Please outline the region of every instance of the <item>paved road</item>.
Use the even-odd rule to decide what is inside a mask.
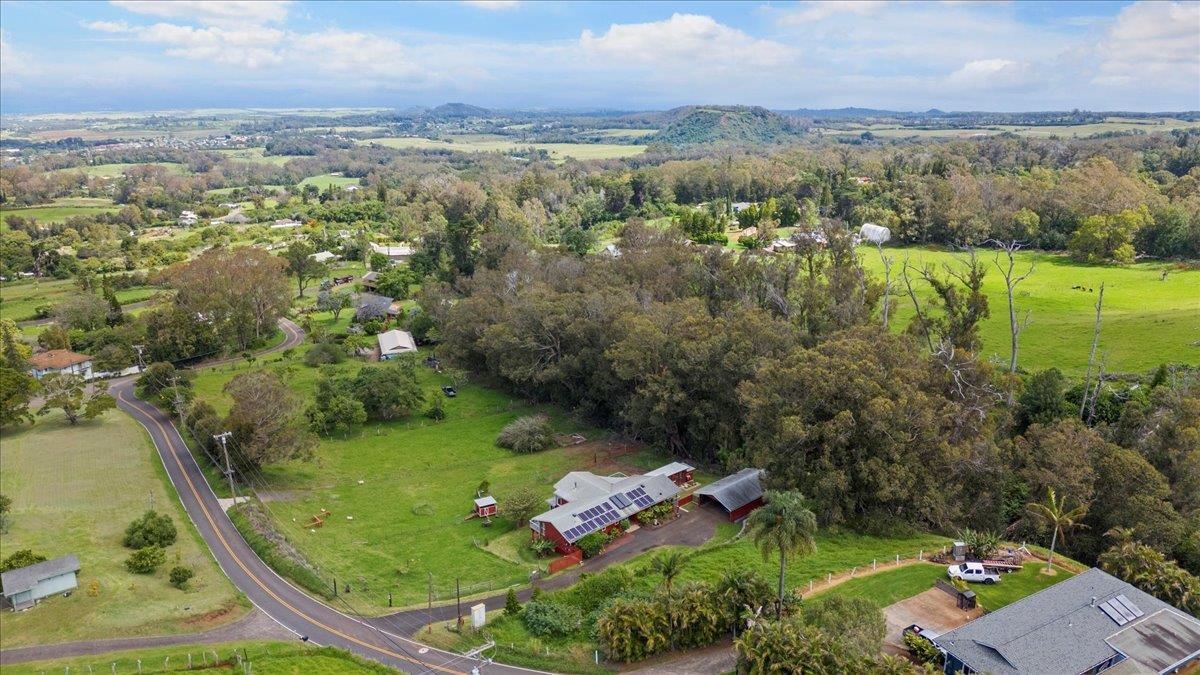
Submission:
[[[245,542],[218,503],[201,470],[167,415],[134,397],[132,378],[114,383],[111,389],[121,409],[147,428],[185,508],[222,569],[233,582],[257,607],[298,636],[304,635],[317,644],[336,646],[410,673],[446,672],[469,672],[478,665],[487,674],[514,675],[533,671],[499,664],[484,664],[460,655],[429,648],[398,635],[391,635],[336,608],[324,604],[292,586],[261,561]]]

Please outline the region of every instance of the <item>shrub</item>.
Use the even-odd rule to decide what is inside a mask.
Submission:
[[[582,623],[582,615],[578,609],[569,605],[551,602],[535,601],[531,600],[526,605],[522,614],[522,621],[531,634],[543,637],[565,636],[578,631]]]
[[[139,549],[132,554],[125,562],[125,566],[130,572],[140,574],[151,574],[166,561],[166,557],[164,549],[155,545],[151,545]]]
[[[664,502],[650,507],[637,514],[638,520],[644,523],[651,523],[657,520],[662,521],[674,513],[674,506],[669,502]]]
[[[22,549],[16,551],[4,559],[0,564],[0,572],[6,572],[11,570],[29,566],[47,560],[45,556],[35,553],[30,549]]]
[[[182,590],[190,579],[194,577],[194,572],[191,567],[181,566],[176,566],[170,570],[169,578],[171,585]]]
[[[693,648],[711,644],[721,637],[730,627],[731,619],[729,609],[707,584],[691,582],[678,589],[674,594],[670,607],[671,625],[676,645],[683,648]]]
[[[503,428],[496,440],[496,445],[521,453],[528,453],[542,451],[553,447],[554,443],[553,436],[548,416],[542,414],[538,414],[519,418]]]
[[[592,558],[599,554],[608,542],[607,537],[601,532],[593,532],[574,542],[583,552],[585,558]]]
[[[140,518],[132,522],[127,528],[122,542],[125,547],[133,549],[142,549],[150,546],[165,547],[175,543],[177,536],[176,528],[170,516],[149,510]]]
[[[980,560],[990,558],[999,548],[1001,539],[998,533],[967,528],[959,532],[958,537],[966,544],[973,555]]]
[[[436,421],[441,421],[445,419],[447,415],[443,403],[442,398],[435,395],[432,402],[431,406],[424,412],[424,416],[429,419]]]
[[[865,598],[847,597],[836,595],[829,595],[804,603],[803,616],[805,623],[819,628],[828,635],[838,636],[848,654],[864,657],[872,656],[880,651],[886,631],[886,623],[883,613],[875,603]]]
[[[520,603],[518,600],[514,589],[511,586],[507,591],[504,611],[507,616],[516,616],[520,613],[522,608]]]
[[[538,556],[544,557],[552,554],[555,550],[555,544],[551,539],[532,539],[528,547]]]
[[[904,634],[903,639],[904,645],[912,656],[920,663],[938,665],[940,662],[942,655],[935,645],[928,639],[914,633],[909,632]]]
[[[627,662],[640,660],[665,648],[669,640],[669,629],[668,620],[661,603],[637,599],[618,599],[603,610],[596,622],[596,638],[611,658]]]
[[[315,367],[324,364],[333,364],[340,363],[345,360],[346,356],[342,347],[332,342],[322,342],[312,346],[307,352],[304,357],[305,364],[311,367]]]
[[[635,579],[633,571],[626,567],[613,567],[596,574],[584,574],[578,582],[565,593],[564,597],[567,601],[576,606],[585,614],[589,614],[599,609],[614,598],[623,595],[633,586]]]

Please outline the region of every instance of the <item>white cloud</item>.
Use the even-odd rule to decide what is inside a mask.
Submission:
[[[1123,8],[1107,32],[1096,45],[1094,52],[1098,62],[1094,83],[1112,86],[1152,84],[1157,87],[1170,86],[1184,87],[1195,93],[1200,86],[1200,3],[1160,2],[1139,2]],[[1194,99],[1191,108],[1200,107],[1200,100]]]
[[[102,32],[115,33],[121,33],[130,32],[131,28],[129,24],[123,21],[91,21],[80,24],[89,29]]]
[[[1029,64],[1007,59],[994,58],[969,61],[947,77],[947,83],[953,86],[967,88],[996,89],[1017,87],[1029,84]]]
[[[418,69],[407,56],[404,48],[399,42],[371,34],[330,29],[322,32],[289,36],[287,45],[292,57],[310,62],[313,67],[322,72],[390,79],[408,78],[418,73]]]
[[[3,66],[5,75],[14,78],[35,74],[36,68],[35,61],[26,53],[12,46],[10,35],[5,30],[0,30],[0,62]]]
[[[206,25],[226,25],[276,23],[281,22],[286,18],[290,2],[286,0],[110,0],[113,5],[135,13],[166,18],[193,20]]]
[[[884,0],[815,0],[801,3],[796,10],[782,12],[779,17],[779,22],[783,25],[799,25],[811,22],[817,22],[841,14],[848,14],[860,16],[868,15],[877,11],[887,4]]]
[[[589,30],[583,30],[578,43],[586,53],[624,62],[682,67],[708,68],[714,66],[776,66],[787,62],[797,56],[795,50],[778,42],[755,38],[739,30],[720,23],[709,16],[677,13],[662,21],[632,24],[612,24],[604,34],[598,36]]]
[[[517,0],[462,0],[462,4],[489,11],[504,11],[518,8],[521,3]]]

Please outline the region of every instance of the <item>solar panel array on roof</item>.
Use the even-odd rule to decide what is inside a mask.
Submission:
[[[613,503],[617,508],[621,509],[628,508],[631,503],[624,493],[618,493],[611,494],[609,501]]]
[[[1121,594],[1111,599],[1099,604],[1099,608],[1111,619],[1119,625],[1124,625],[1144,614],[1138,607],[1123,594]]]
[[[652,505],[654,501],[650,496],[648,496],[644,488],[640,487],[626,493],[624,495],[640,508],[644,509]]]
[[[607,501],[574,515],[582,521],[579,525],[568,529],[563,535],[569,541],[573,542],[586,535],[609,525],[620,519],[620,515],[609,502]]]

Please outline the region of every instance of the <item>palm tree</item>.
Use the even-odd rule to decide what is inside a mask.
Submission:
[[[668,619],[670,627],[672,651],[674,648],[674,615],[671,609],[672,599],[672,585],[674,580],[682,571],[688,558],[682,551],[676,550],[657,554],[651,561],[651,569],[662,576],[666,592],[666,599]]]
[[[656,555],[651,561],[651,569],[663,577],[663,583],[669,597],[673,582],[683,570],[688,557],[681,551],[675,550]]]
[[[1065,541],[1065,532],[1076,526],[1083,526],[1079,521],[1087,514],[1088,504],[1084,503],[1079,505],[1073,509],[1067,509],[1065,495],[1061,500],[1057,498],[1054,488],[1048,488],[1048,499],[1046,503],[1033,502],[1028,504],[1026,508],[1033,517],[1052,528],[1053,533],[1047,565],[1047,573],[1052,570],[1053,557],[1057,542],[1061,535]]]
[[[817,529],[815,515],[803,505],[803,496],[797,491],[766,491],[765,504],[751,514],[747,521],[753,541],[763,554],[764,561],[769,560],[771,553],[778,549],[780,560],[777,609],[777,619],[781,618],[785,595],[785,579],[786,559],[788,554],[801,555],[815,552],[816,546],[813,537]]]

